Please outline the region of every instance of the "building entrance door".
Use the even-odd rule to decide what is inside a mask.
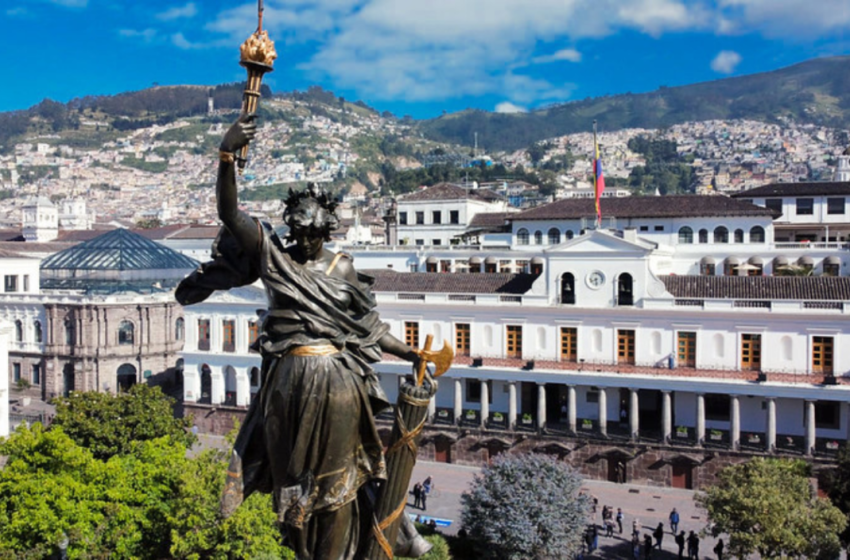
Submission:
[[[618,364],[635,364],[635,330],[617,330],[618,344]]]
[[[676,462],[672,464],[672,475],[671,486],[674,488],[689,489],[693,488],[692,478],[693,472],[693,467],[690,465],[683,462]]]
[[[444,438],[439,438],[434,441],[435,449],[435,462],[442,463],[451,463],[451,441]]]

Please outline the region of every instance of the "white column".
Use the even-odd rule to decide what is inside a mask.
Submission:
[[[671,391],[662,391],[662,434],[664,443],[669,443],[672,435],[672,416],[671,395]]]
[[[201,375],[198,370],[198,366],[194,364],[184,364],[183,384],[184,386],[184,402],[197,402],[201,396]]]
[[[547,422],[546,413],[547,408],[546,405],[546,394],[545,383],[538,383],[538,400],[537,413],[538,429],[542,430],[546,428],[546,420]]]
[[[576,389],[574,385],[568,385],[568,427],[571,433],[575,433],[577,428],[576,403]]]
[[[804,404],[805,408],[805,455],[812,455],[815,445],[816,435],[815,412],[815,400],[806,400]]]
[[[247,368],[243,368],[237,372],[236,379],[236,406],[249,406],[251,393],[250,386],[250,377]]]
[[[730,395],[730,413],[731,417],[730,426],[730,438],[731,448],[737,451],[740,447],[740,408],[739,397],[736,395]]]
[[[766,425],[766,450],[769,452],[774,452],[776,445],[776,402],[775,398],[767,398],[766,401],[767,418]]]
[[[638,389],[630,389],[629,421],[630,427],[630,438],[634,440],[639,437],[639,404]]]
[[[603,436],[607,436],[607,392],[604,387],[600,387],[598,395],[598,415],[599,431]]]
[[[481,424],[482,428],[487,426],[486,424],[489,419],[489,399],[488,384],[487,380],[480,380],[481,388],[481,397],[480,401],[481,417]]]
[[[508,425],[509,429],[514,429],[516,425],[517,413],[517,399],[516,382],[511,380],[508,384],[509,391],[508,416]]]
[[[463,380],[455,377],[454,382],[454,423],[459,425],[462,414],[463,402]]]
[[[225,383],[223,371],[220,366],[211,366],[211,404],[215,405],[223,403],[225,400]]]
[[[705,440],[705,398],[703,393],[697,393],[696,396],[697,406],[696,429],[696,437],[698,445],[703,445]]]
[[[436,414],[436,393],[429,401],[427,417],[429,421],[433,421]]]

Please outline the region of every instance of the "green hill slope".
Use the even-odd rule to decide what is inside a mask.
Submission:
[[[775,71],[678,87],[664,88],[646,94],[627,94],[575,101],[524,114],[499,114],[482,111],[465,111],[422,122],[419,130],[433,140],[470,145],[475,132],[489,150],[511,150],[526,147],[535,141],[566,134],[591,130],[595,118],[603,131],[634,127],[657,128],[688,121],[743,118],[773,122],[783,117],[790,117],[798,121],[840,127],[850,126],[850,56],[815,59]]]

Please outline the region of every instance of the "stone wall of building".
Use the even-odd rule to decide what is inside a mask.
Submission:
[[[45,304],[47,319],[43,396],[47,399],[63,394],[69,388],[78,391],[101,391],[116,392],[119,387],[119,370],[135,373],[134,382],[142,382],[150,378],[174,378],[184,341],[176,339],[175,321],[184,314],[182,308],[176,302],[163,299],[159,301],[141,298],[125,303]],[[132,325],[132,342],[119,341],[119,327],[125,321]],[[66,321],[73,326],[73,344],[66,344]],[[123,381],[128,382],[132,379],[128,375]]]
[[[531,432],[509,433],[430,425],[422,431],[418,456],[420,460],[443,462],[473,466],[483,466],[499,453],[547,453],[565,461],[587,478],[631,483],[652,486],[674,486],[696,489],[703,489],[715,483],[717,475],[722,468],[766,454],[755,452],[738,452],[718,449],[628,442],[621,440],[607,440],[536,434]],[[201,433],[226,434],[244,420],[247,409],[185,402],[185,415],[194,415],[194,423]],[[378,423],[379,434],[385,445],[389,445],[393,423],[379,418]],[[825,458],[808,458],[816,471],[834,464],[832,460]],[[801,455],[788,455],[799,459]]]

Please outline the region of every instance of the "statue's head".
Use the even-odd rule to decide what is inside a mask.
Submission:
[[[305,190],[296,192],[290,189],[289,195],[285,201],[286,208],[283,215],[283,220],[289,227],[289,233],[286,239],[300,244],[306,239],[314,239],[319,242],[330,241],[330,233],[339,226],[339,220],[335,213],[337,203],[331,199],[325,190],[314,183],[310,183]]]

